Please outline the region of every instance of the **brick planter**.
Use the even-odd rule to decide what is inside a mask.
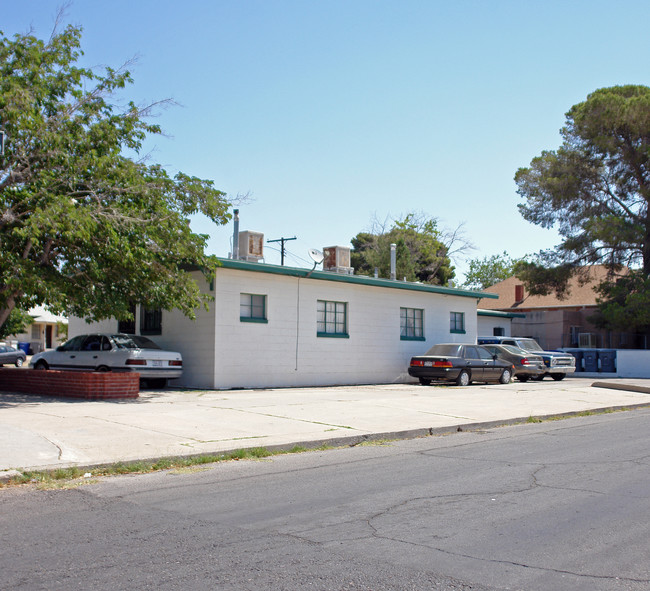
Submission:
[[[28,394],[69,397],[89,399],[104,399],[137,398],[139,394],[139,373],[85,372],[0,368],[0,391],[24,393]]]

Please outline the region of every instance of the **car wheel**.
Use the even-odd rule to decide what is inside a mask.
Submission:
[[[109,372],[112,370],[107,366],[103,365],[98,367],[97,367],[95,371],[100,372]]]
[[[455,381],[456,385],[461,386],[466,386],[470,384],[471,380],[469,372],[466,370],[462,370],[459,374]]]
[[[17,367],[21,367],[23,365],[24,361],[22,358],[17,358],[15,362],[15,366]]]
[[[523,382],[527,382],[529,378],[529,376],[516,376],[519,381]]]
[[[36,370],[45,370],[49,369],[48,363],[43,360],[39,360],[34,366],[35,371]]]
[[[556,381],[560,381],[564,379],[565,378],[565,374],[551,374],[552,379]]]
[[[512,376],[511,370],[506,368],[507,369],[504,369],[499,379],[499,383],[503,384],[507,384],[511,382]]]
[[[431,384],[431,379],[425,378],[420,377],[419,380],[420,384],[424,386],[427,386]]]

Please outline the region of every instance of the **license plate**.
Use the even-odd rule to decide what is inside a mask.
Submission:
[[[162,367],[163,364],[161,360],[152,360],[151,363],[152,366],[155,367]]]
[[[431,361],[425,361],[424,364],[424,366],[428,367],[432,367],[433,366],[433,362]]]

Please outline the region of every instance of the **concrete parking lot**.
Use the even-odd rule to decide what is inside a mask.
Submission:
[[[650,384],[643,380],[601,380],[606,387],[596,387],[593,378],[572,377],[560,382],[551,381],[486,385],[475,384],[465,387],[443,385],[426,387],[414,384],[393,384],[334,387],[214,391],[170,389],[141,391],[139,399],[119,401],[87,401],[0,392],[0,470],[15,468],[52,468],[74,465],[89,466],[113,462],[229,451],[245,447],[289,447],[295,444],[317,445],[325,442],[350,444],[372,438],[395,438],[410,437],[524,421],[531,417],[544,417],[605,409],[650,405]]]

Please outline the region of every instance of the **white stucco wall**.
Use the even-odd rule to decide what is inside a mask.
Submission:
[[[214,386],[218,388],[300,386],[398,382],[408,380],[407,367],[411,356],[426,351],[432,344],[440,342],[476,342],[476,300],[472,298],[336,282],[219,268],[216,273],[215,296],[216,327],[215,342],[216,373]],[[317,337],[317,300],[347,302],[348,338]],[[424,309],[425,341],[400,341],[400,307]],[[239,320],[240,293],[267,295],[268,323],[246,323]],[[465,313],[466,334],[450,334],[450,311]]]
[[[504,332],[503,336],[511,336],[511,319],[506,317],[495,317],[479,315],[477,318],[478,336],[494,336],[494,328],[503,328]]]
[[[407,372],[410,357],[424,352],[434,344],[445,342],[475,343],[477,335],[476,298],[457,295],[400,289],[219,267],[211,287],[198,272],[193,274],[204,292],[210,293],[214,298],[209,310],[197,309],[197,318],[194,322],[177,311],[162,311],[162,334],[149,337],[167,349],[178,351],[183,355],[184,375],[172,384],[197,388],[249,388],[384,383],[412,381]],[[317,300],[347,302],[348,338],[317,337]],[[400,307],[423,309],[425,341],[400,340]],[[266,295],[268,323],[241,322],[240,317],[240,293]],[[82,319],[70,318],[69,336],[91,332],[117,332],[117,320],[88,324]],[[465,334],[450,333],[450,315],[451,311],[465,313]],[[136,317],[136,332],[140,322]]]

